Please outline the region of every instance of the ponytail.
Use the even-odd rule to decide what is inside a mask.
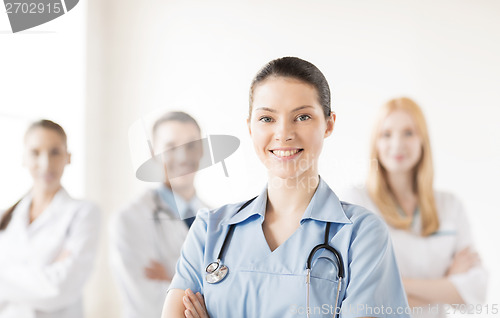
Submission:
[[[16,207],[20,202],[23,199],[21,199],[18,201],[12,206],[8,209],[6,211],[3,215],[0,221],[0,231],[4,231],[10,222],[12,217],[12,215]]]

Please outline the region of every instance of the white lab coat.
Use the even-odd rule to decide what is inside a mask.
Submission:
[[[83,318],[82,303],[82,293],[84,285],[91,271],[98,242],[100,216],[98,208],[90,202],[72,199],[65,190],[61,189],[56,194],[46,210],[29,225],[29,209],[32,199],[30,194],[24,197],[15,209],[10,223],[4,231],[0,231],[0,318]],[[63,250],[69,251],[69,256],[60,261],[54,262]]]
[[[455,253],[467,247],[473,248],[473,241],[466,213],[460,201],[453,195],[445,192],[435,191],[434,193],[440,224],[438,232],[425,238],[419,235],[421,228],[421,220],[418,216],[413,223],[411,231],[402,230],[389,227],[394,249],[400,272],[402,277],[425,279],[442,278],[451,264]],[[484,303],[486,296],[487,272],[482,266],[478,266],[465,273],[451,276],[449,278],[456,288],[466,304],[475,305]],[[353,188],[343,193],[342,200],[363,206],[381,216],[380,212],[369,196],[368,191],[364,188]],[[423,315],[415,314],[411,317],[446,317],[445,313],[446,307],[441,307],[437,313],[437,307],[430,305],[433,311],[429,311],[429,307],[422,307]],[[453,313],[453,308],[447,312]]]
[[[129,205],[113,215],[110,224],[110,257],[111,269],[117,283],[122,300],[122,318],[155,318],[160,317],[168,288],[170,282],[148,279],[145,274],[145,268],[150,264],[151,260],[156,260],[163,264],[169,274],[173,276],[176,263],[180,255],[180,251],[188,232],[188,227],[161,199],[154,201],[157,189],[149,189]],[[155,222],[154,213],[156,206],[156,201],[160,204],[163,211],[169,215],[161,214],[162,222]],[[204,206],[196,197],[196,210]]]

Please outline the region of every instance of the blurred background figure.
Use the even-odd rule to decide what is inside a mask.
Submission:
[[[405,97],[390,100],[379,110],[371,140],[370,154],[373,161],[370,167],[366,187],[350,189],[342,198],[347,201],[364,206],[380,215],[389,226],[398,263],[410,306],[423,308],[414,308],[414,313],[421,309],[423,314],[414,314],[412,317],[445,317],[443,309],[436,304],[482,304],[485,300],[487,274],[481,265],[478,255],[474,250],[470,228],[465,211],[460,201],[452,194],[434,190],[433,185],[433,168],[430,141],[427,127],[424,116],[419,106],[410,99]]]
[[[30,171],[33,181],[32,189],[15,204],[1,214],[0,225],[0,318],[76,318],[83,317],[82,302],[82,291],[92,269],[97,246],[100,221],[100,213],[95,205],[87,201],[73,199],[61,185],[61,179],[66,165],[70,163],[71,156],[67,149],[67,138],[65,132],[61,126],[49,120],[41,120],[29,126],[24,139],[25,151],[23,164]]]
[[[168,112],[154,123],[152,132],[155,157],[162,160],[165,182],[157,188],[148,190],[113,216],[110,224],[111,260],[111,269],[115,276],[122,300],[122,318],[141,318],[160,317],[167,290],[175,271],[175,265],[180,255],[181,247],[198,210],[206,206],[197,196],[194,184],[195,173],[203,154],[201,139],[200,127],[193,117],[183,112]]]

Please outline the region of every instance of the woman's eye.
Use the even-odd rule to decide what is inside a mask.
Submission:
[[[272,118],[266,116],[262,116],[264,117],[259,118],[259,121],[264,122],[271,122],[272,120]]]
[[[37,150],[32,150],[31,152],[31,156],[34,156],[35,157],[39,155],[39,151]]]
[[[54,149],[51,151],[51,155],[55,155],[56,156],[60,154],[61,153],[59,149]]]
[[[387,132],[383,132],[382,135],[383,138],[389,138],[391,136],[390,132],[386,131]]]
[[[408,130],[406,131],[405,131],[404,135],[410,137],[408,136],[413,136],[414,133],[412,132],[414,131]]]
[[[299,121],[303,121],[307,120],[311,118],[311,116],[307,115],[301,115],[297,117],[298,122]]]

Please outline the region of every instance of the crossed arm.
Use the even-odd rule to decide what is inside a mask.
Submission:
[[[195,294],[189,289],[185,291],[181,289],[173,289],[168,292],[163,309],[162,318],[209,318],[206,308],[203,296],[199,292]]]
[[[168,292],[165,302],[162,314],[162,318],[209,318],[206,308],[203,296],[198,292],[195,295],[189,288],[185,291],[180,289],[173,289]],[[366,318],[371,318],[369,317],[363,317]]]
[[[404,278],[403,282],[410,306],[412,307],[438,303],[455,304],[463,304],[464,301],[456,288],[448,278],[448,276],[455,274],[464,273],[476,266],[480,263],[479,257],[477,253],[473,252],[467,247],[456,254],[451,265],[448,270],[445,277],[437,279],[412,279]]]

